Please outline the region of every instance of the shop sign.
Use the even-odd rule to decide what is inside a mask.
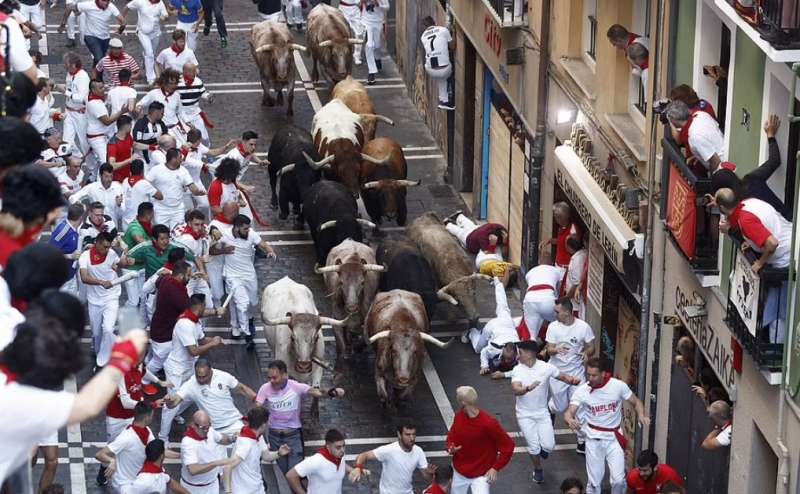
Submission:
[[[602,313],[602,301],[604,277],[604,261],[605,257],[602,247],[599,242],[590,240],[588,243],[588,260],[589,264],[587,278],[587,300],[596,311],[600,314]]]
[[[693,260],[695,256],[695,249],[697,214],[695,203],[696,193],[675,166],[670,166],[667,214],[667,225],[683,253],[688,259]]]
[[[502,50],[502,38],[500,28],[491,14],[487,12],[484,16],[484,40],[492,52],[499,57]]]
[[[758,304],[760,292],[760,279],[758,275],[752,271],[750,264],[741,251],[737,252],[729,294],[730,300],[735,306],[740,317],[747,328],[751,335],[755,337],[758,326],[758,317],[759,309]]]
[[[706,316],[698,317],[689,317],[685,308],[701,303],[705,304],[705,300],[696,291],[690,295],[684,292],[678,284],[675,293],[675,309],[683,324],[691,334],[697,345],[727,391],[731,392],[734,385],[733,353],[729,346],[730,342],[729,334],[720,334],[718,330],[709,325]]]

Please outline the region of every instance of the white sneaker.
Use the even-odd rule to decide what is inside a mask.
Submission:
[[[356,59],[355,61],[354,59],[354,63],[357,67],[358,66],[362,65],[362,60],[358,59]]]

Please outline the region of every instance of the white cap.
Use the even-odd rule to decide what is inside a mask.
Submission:
[[[123,44],[121,40],[118,38],[111,38],[109,42],[109,47],[112,48],[123,48]]]

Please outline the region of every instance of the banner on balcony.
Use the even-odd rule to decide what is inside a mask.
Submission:
[[[683,253],[688,259],[693,260],[695,255],[695,249],[697,214],[695,203],[696,199],[696,194],[689,183],[674,166],[670,166],[667,214],[667,225]]]
[[[760,280],[757,274],[753,273],[750,263],[740,251],[737,251],[729,297],[734,306],[736,307],[740,317],[750,333],[755,337],[758,323],[758,305],[760,285]]]

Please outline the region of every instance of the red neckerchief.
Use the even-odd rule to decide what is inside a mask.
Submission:
[[[323,446],[317,452],[326,459],[334,464],[338,469],[340,465],[341,458],[337,458],[333,456],[327,448]]]
[[[97,100],[105,101],[105,97],[103,96],[99,96],[92,93],[90,93],[88,97],[88,101]]]
[[[18,378],[17,374],[9,370],[5,365],[1,364],[0,365],[0,374],[2,374],[6,376],[6,383],[8,384],[14,382]]]
[[[185,436],[198,441],[205,441],[206,438],[201,437],[195,430],[194,428],[190,427],[185,431]]]
[[[173,267],[173,263],[169,262],[166,262],[163,267],[167,270],[172,271],[174,266]]]
[[[649,60],[645,60],[645,61],[637,66],[643,71],[649,68]]]
[[[133,430],[139,438],[141,440],[142,444],[146,446],[148,442],[149,436],[149,431],[147,427],[141,427],[131,424],[127,428]]]
[[[139,473],[147,473],[154,474],[163,473],[164,471],[162,466],[159,466],[152,462],[146,461],[143,464],[142,468]]]
[[[191,78],[184,76],[184,80],[186,84],[187,87],[191,87],[192,86],[195,79],[194,77]]]
[[[120,81],[118,85],[118,86],[125,87],[130,87],[130,83],[128,82],[124,82]]]
[[[152,222],[149,221],[137,220],[142,227],[148,235],[148,236],[152,237],[152,229],[153,227]]]
[[[498,245],[491,245],[491,244],[487,246],[486,251],[488,253],[493,254],[496,252],[497,246]]]
[[[192,149],[188,148],[181,147],[180,150],[181,154],[184,159],[186,159],[187,156]]]
[[[628,39],[627,46],[629,46],[635,42],[636,40],[637,39],[641,37],[639,34],[633,33],[629,33]]]
[[[96,229],[101,232],[105,232],[107,229],[107,225],[106,225],[104,220],[99,224],[94,223],[94,222],[92,218],[94,217],[90,216],[90,224],[96,228],[94,229]]]
[[[246,151],[242,143],[240,141],[237,145],[237,148],[242,156],[247,159],[250,155],[250,153]]]
[[[188,319],[193,322],[196,323],[199,321],[199,317],[189,309],[187,309],[182,313],[180,314],[179,319]]]
[[[74,76],[83,69],[80,68],[75,68],[77,69],[72,69],[68,70],[69,75],[74,77]]]
[[[726,161],[720,164],[719,168],[729,170],[735,172],[736,168],[736,165],[730,162]]]
[[[424,493],[422,494],[446,494],[444,490],[438,485],[438,484],[434,483],[422,492]]]
[[[153,240],[152,243],[158,257],[162,256],[164,252],[167,249],[160,249],[157,244],[156,240]]]
[[[240,437],[244,437],[255,440],[259,439],[255,432],[249,426],[245,425],[243,427],[240,432]]]
[[[170,47],[172,50],[176,55],[180,55],[183,51],[185,49],[185,45],[184,48],[178,49],[178,47],[176,43],[173,43]]]
[[[590,388],[591,388],[590,393],[605,386],[610,380],[612,376],[611,377],[611,373],[606,372],[604,373],[603,374],[603,380],[601,384],[596,386],[591,384],[591,382],[587,381],[588,384]]]
[[[680,130],[679,135],[680,144],[687,147],[688,150],[688,145],[689,129],[693,121],[696,111],[690,113],[689,119],[683,126]]]
[[[137,183],[145,178],[144,175],[134,176],[132,175],[128,177],[128,182],[131,187],[135,186],[136,184]]]
[[[107,257],[107,253],[104,255],[99,254],[96,249],[94,244],[90,249],[90,261],[92,265],[96,265],[101,264],[105,261]]]
[[[11,297],[10,304],[13,308],[17,309],[21,313],[25,313],[28,307],[28,301],[24,300],[12,295]]]
[[[206,236],[206,233],[204,227],[203,229],[200,233],[196,233],[191,227],[190,225],[186,225],[183,230],[181,234],[187,234],[191,236],[196,240],[200,240]]]

